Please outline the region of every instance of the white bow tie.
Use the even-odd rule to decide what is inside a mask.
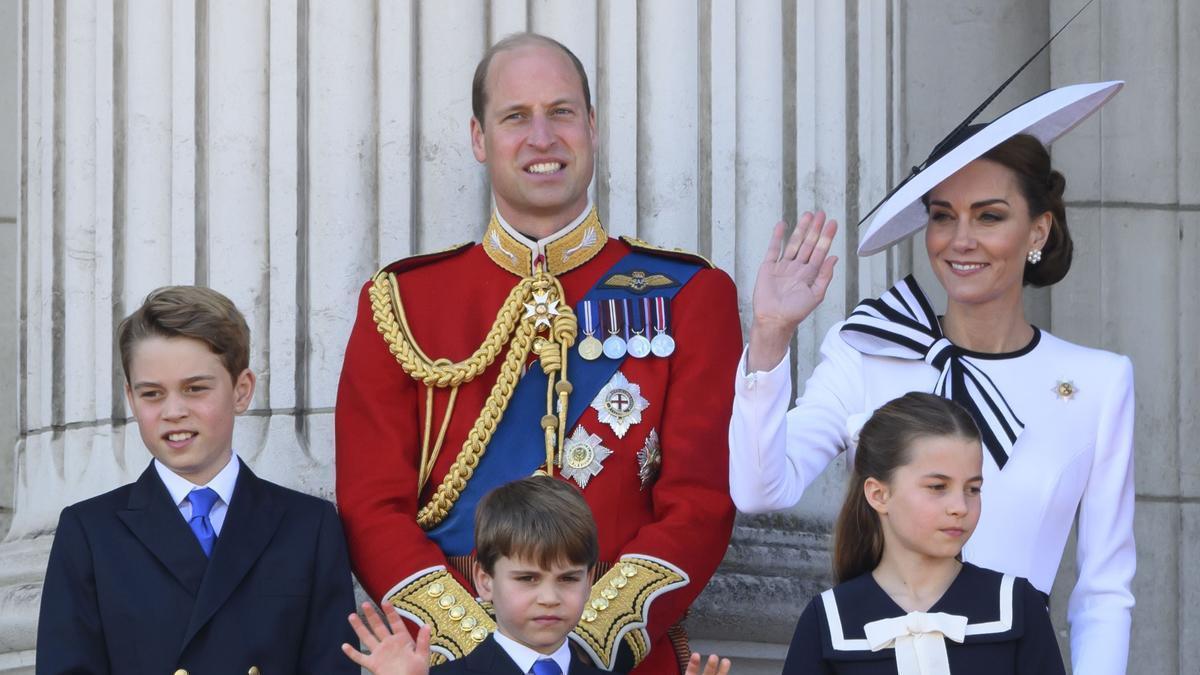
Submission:
[[[868,622],[864,627],[867,641],[873,652],[894,646],[898,675],[950,675],[945,637],[962,644],[967,623],[967,617],[943,613],[912,612],[904,616]]]

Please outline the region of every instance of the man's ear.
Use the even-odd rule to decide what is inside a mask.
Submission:
[[[475,561],[472,568],[475,589],[481,599],[485,601],[492,601],[492,589],[493,579],[491,575],[487,573],[479,562]]]
[[[888,502],[890,498],[890,491],[887,484],[873,477],[869,477],[864,481],[863,488],[864,496],[869,506],[882,516],[888,513]]]
[[[478,162],[482,163],[486,163],[487,159],[483,124],[476,117],[472,116],[469,126],[470,127],[471,141],[473,153]]]
[[[241,414],[247,410],[251,402],[256,384],[256,377],[251,369],[245,368],[234,381],[234,406],[236,414]]]

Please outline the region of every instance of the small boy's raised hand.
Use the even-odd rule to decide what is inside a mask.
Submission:
[[[702,671],[700,666],[702,656],[698,653],[692,653],[688,665],[685,675],[728,675],[731,667],[731,663],[729,659],[719,659],[715,653],[709,656]]]
[[[359,666],[367,669],[375,675],[427,675],[429,671],[430,647],[430,626],[422,626],[414,643],[395,608],[388,604],[382,610],[387,619],[387,626],[371,603],[363,602],[361,611],[366,618],[366,623],[356,614],[349,615],[348,620],[366,651],[362,651],[349,644],[343,644],[342,649],[346,656]]]

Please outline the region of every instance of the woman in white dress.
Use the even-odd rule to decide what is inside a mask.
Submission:
[[[1071,128],[1118,91],[1120,82],[1055,89],[981,128],[968,128],[927,162],[925,168],[886,200],[863,236],[859,252],[876,252],[925,226],[925,248],[934,274],[949,297],[944,315],[938,318],[910,276],[876,300],[867,300],[825,336],[820,361],[791,411],[788,345],[798,326],[822,300],[837,260],[827,255],[837,225],[820,214],[805,214],[785,242],[782,223],[776,227],[755,284],[749,344],[739,365],[730,435],[731,496],[740,510],[753,513],[789,508],[840,451],[853,452],[857,430],[876,407],[909,391],[933,392],[964,404],[981,428],[985,448],[983,506],[977,530],[961,554],[964,561],[1023,577],[1048,596],[1074,520],[1078,513],[1077,580],[1068,602],[1073,672],[1094,675],[1125,673],[1128,652],[1134,567],[1132,444],[1134,407],[1132,365],[1127,357],[1066,342],[1028,323],[1022,307],[1023,287],[1056,284],[1069,270],[1072,246],[1063,205],[1064,176],[1051,168],[1045,144]]]

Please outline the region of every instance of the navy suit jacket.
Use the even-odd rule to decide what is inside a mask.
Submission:
[[[63,509],[51,551],[43,591],[38,630],[36,672],[40,675],[67,673],[164,675],[183,668],[194,675],[245,673],[255,666],[264,675],[299,673],[358,675],[359,671],[340,651],[341,642],[358,643],[345,618],[354,610],[352,581],[341,523],[331,503],[259,479],[243,462],[211,560],[206,557],[152,465],[134,483]]]
[[[464,657],[432,668],[431,675],[525,675],[490,634],[486,640]],[[603,671],[581,661],[573,654],[568,675],[612,675],[607,671]]]

